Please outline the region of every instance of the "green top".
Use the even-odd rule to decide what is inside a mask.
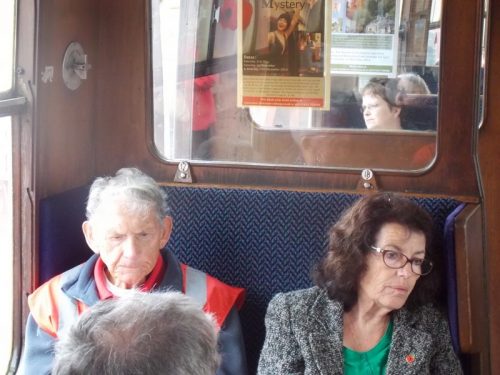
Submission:
[[[364,352],[355,351],[344,346],[343,348],[344,366],[344,374],[349,375],[385,375],[390,346],[392,340],[393,324],[391,319],[384,335],[375,347],[368,351]]]

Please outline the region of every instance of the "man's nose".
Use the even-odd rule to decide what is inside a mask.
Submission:
[[[134,237],[135,236],[130,236],[124,241],[123,246],[123,254],[128,257],[132,257],[136,256],[139,252],[137,241]]]

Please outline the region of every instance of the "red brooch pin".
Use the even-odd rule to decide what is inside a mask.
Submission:
[[[405,358],[406,362],[410,364],[414,362],[415,360],[415,356],[411,354],[407,355]]]

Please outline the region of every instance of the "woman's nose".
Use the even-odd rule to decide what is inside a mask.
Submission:
[[[412,275],[411,263],[409,262],[407,262],[404,266],[398,269],[398,275],[403,277],[407,278]]]

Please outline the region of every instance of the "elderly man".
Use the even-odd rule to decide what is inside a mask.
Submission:
[[[56,352],[53,375],[100,375],[104,374],[179,375],[213,375],[216,371],[220,359],[217,349],[217,327],[211,315],[202,311],[194,300],[178,292],[147,293],[133,291],[121,298],[101,301],[86,312],[79,319],[55,345]]]
[[[64,328],[70,326],[83,311],[102,300],[119,297],[129,292],[132,288],[147,292],[155,290],[177,290],[194,297],[204,310],[213,314],[220,329],[219,340],[222,362],[216,374],[246,374],[246,361],[243,341],[237,308],[243,303],[244,289],[229,286],[206,274],[179,262],[171,252],[164,249],[172,231],[172,220],[168,213],[165,193],[152,178],[133,167],[119,170],[114,177],[97,178],[91,186],[87,204],[87,219],[82,226],[87,243],[96,254],[84,263],[55,277],[38,288],[28,299],[30,310],[26,330],[25,346],[20,368],[20,374],[50,374],[52,367],[54,342],[63,335]]]

